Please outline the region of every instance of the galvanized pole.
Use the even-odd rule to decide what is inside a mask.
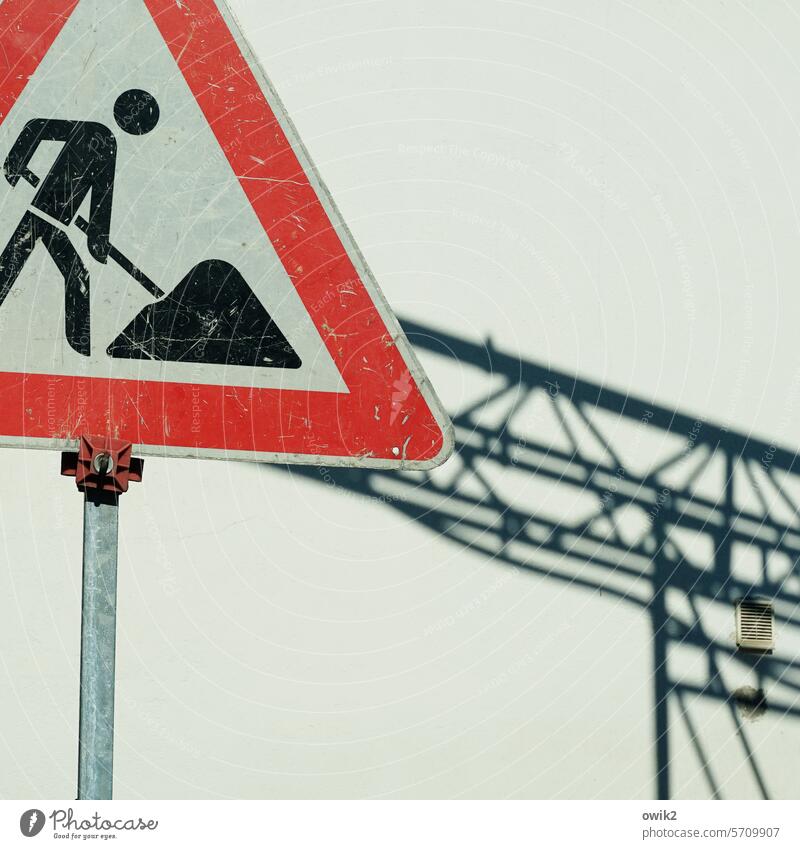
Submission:
[[[118,525],[118,494],[99,491],[86,491],[84,512],[83,584],[80,689],[78,800],[108,800],[112,798],[114,715]]]

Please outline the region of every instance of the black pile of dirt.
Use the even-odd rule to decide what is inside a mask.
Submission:
[[[117,358],[291,369],[298,369],[302,364],[300,358],[242,276],[233,266],[221,260],[208,260],[197,265],[170,294],[161,300],[144,308],[107,349],[108,355]]]

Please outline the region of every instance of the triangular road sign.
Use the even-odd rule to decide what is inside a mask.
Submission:
[[[0,8],[0,176],[0,445],[70,449],[82,434],[105,435],[133,443],[138,454],[348,465],[430,467],[444,461],[452,449],[451,426],[268,80],[259,67],[225,1],[214,0],[4,0]]]

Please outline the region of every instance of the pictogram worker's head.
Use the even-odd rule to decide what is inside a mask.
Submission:
[[[158,104],[154,96],[145,91],[137,89],[131,89],[120,95],[116,101],[114,108],[114,116],[117,123],[122,130],[133,135],[144,135],[152,131],[159,121],[160,111]]]

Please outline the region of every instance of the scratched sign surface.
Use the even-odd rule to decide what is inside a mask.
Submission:
[[[206,0],[5,0],[0,6],[0,267],[0,444],[61,449],[72,446],[81,434],[107,435],[133,442],[138,453],[353,465],[429,467],[444,461],[451,450],[450,424],[283,109],[224,2]]]

